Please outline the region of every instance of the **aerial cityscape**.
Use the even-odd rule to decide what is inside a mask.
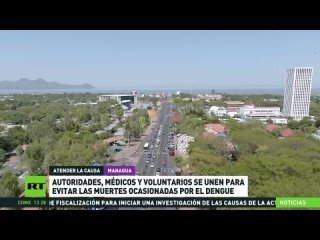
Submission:
[[[186,31],[170,33],[166,31],[94,31],[95,39],[86,31],[67,32],[65,36],[60,32],[48,31],[0,31],[0,43],[11,49],[18,49],[7,63],[1,56],[0,91],[0,197],[24,197],[24,180],[26,176],[49,176],[49,166],[135,166],[137,176],[248,176],[248,195],[256,197],[285,196],[320,196],[320,95],[314,91],[320,87],[316,47],[320,37],[320,31],[288,31],[287,35],[281,31],[198,31]],[[292,40],[290,47],[283,44],[298,35],[300,40],[306,36],[310,46],[301,46]],[[291,48],[297,49],[295,57],[286,63],[286,58],[281,54],[285,52],[292,54]],[[19,59],[20,53],[26,53],[30,59],[24,67],[23,59]],[[52,45],[58,53],[48,48],[54,35],[58,38],[57,43]],[[238,48],[232,44],[231,36],[238,36]],[[238,61],[230,60],[229,66],[223,66],[231,55]],[[6,47],[0,46],[4,56],[9,56]],[[212,57],[213,51],[218,54],[222,63]],[[79,59],[82,54],[94,62]],[[17,37],[27,36],[24,44]],[[252,45],[245,41],[254,37]],[[132,39],[131,45],[126,38],[130,35]],[[286,50],[272,49],[276,46]],[[268,62],[278,56],[274,63]],[[71,80],[65,82],[63,75]],[[247,60],[254,56],[257,60]],[[262,45],[268,50],[261,50]],[[65,58],[61,55],[66,50]],[[270,56],[263,55],[270,51]],[[248,50],[247,56],[242,55]],[[218,49],[214,44],[220,44]]]

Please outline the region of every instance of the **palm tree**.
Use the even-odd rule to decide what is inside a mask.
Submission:
[[[127,119],[124,126],[125,132],[126,136],[127,134],[127,139],[128,139],[127,141],[129,146],[130,137],[132,130],[129,120],[130,119]]]
[[[142,131],[146,126],[146,121],[145,117],[141,116],[138,118],[138,122],[140,130],[140,136]]]

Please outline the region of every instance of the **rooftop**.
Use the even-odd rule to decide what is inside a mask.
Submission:
[[[283,137],[288,137],[294,135],[295,133],[292,129],[288,128],[284,128],[286,129],[282,129],[280,132],[280,135]]]
[[[251,117],[255,117],[255,116],[259,117],[264,116],[277,116],[273,113],[270,113],[266,112],[264,113],[250,113],[249,116]]]
[[[227,110],[225,111],[230,112],[238,112],[237,109],[238,108],[234,108],[230,107],[232,108],[229,107],[225,109]]]
[[[217,133],[224,132],[225,130],[224,126],[221,124],[205,124],[205,128],[207,132],[211,132],[213,131]]]
[[[135,96],[135,95],[128,93],[130,94],[126,93],[123,93],[125,94],[115,94],[101,95],[99,95],[105,97],[120,96]]]
[[[244,108],[255,109],[270,109],[275,110],[276,109],[280,109],[280,107],[256,107],[252,106],[254,107],[250,106],[244,106]]]
[[[108,138],[103,140],[103,141],[105,144],[109,144],[116,141],[123,139],[123,137],[119,136],[115,136]]]
[[[267,131],[272,132],[277,129],[281,127],[280,126],[276,124],[267,124],[265,127]]]
[[[244,104],[244,102],[240,101],[225,101],[226,104]]]

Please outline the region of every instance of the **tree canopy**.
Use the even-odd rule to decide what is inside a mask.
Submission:
[[[1,178],[0,176],[0,197],[16,197],[18,196],[20,191],[17,177],[10,172],[6,172]]]

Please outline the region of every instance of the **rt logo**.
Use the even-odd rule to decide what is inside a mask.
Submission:
[[[46,176],[26,176],[25,179],[25,197],[46,197]]]

